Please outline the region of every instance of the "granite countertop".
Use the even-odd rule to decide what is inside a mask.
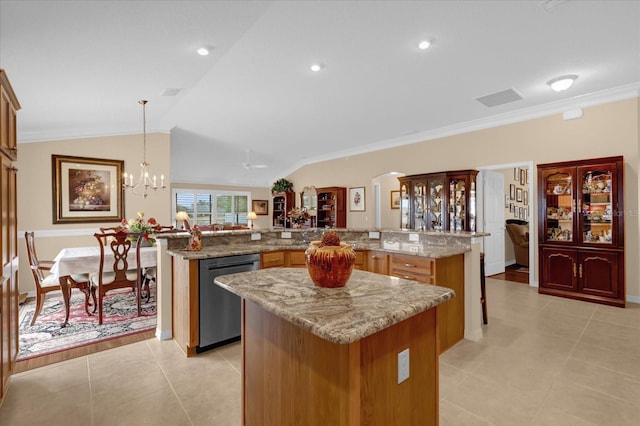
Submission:
[[[407,280],[358,270],[354,270],[350,279],[345,287],[334,289],[316,287],[311,280],[306,269],[300,268],[270,268],[256,271],[218,276],[214,282],[247,300],[254,302],[266,310],[328,341],[339,344],[353,343],[390,326],[436,306],[454,297],[454,291],[444,287],[422,284]]]
[[[187,260],[192,259],[204,259],[237,255],[249,254],[283,250],[304,250],[309,247],[309,243],[300,243],[292,242],[288,244],[258,243],[253,243],[235,244],[224,244],[213,246],[205,246],[202,250],[198,251],[173,249],[166,251],[171,255]],[[372,243],[356,242],[352,243],[356,251],[361,250],[374,250],[394,254],[413,255],[422,257],[433,258],[440,258],[463,254],[471,250],[465,247],[449,246],[424,246],[417,244],[406,243],[395,245],[384,245],[378,242]]]

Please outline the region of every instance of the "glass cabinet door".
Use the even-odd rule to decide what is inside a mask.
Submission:
[[[570,242],[574,240],[573,231],[574,227],[573,188],[573,177],[574,171],[570,169],[557,169],[544,175],[543,188],[545,194],[546,204],[545,219],[543,224],[544,228],[544,237],[546,241],[563,241]]]
[[[612,202],[615,189],[612,185],[615,180],[615,164],[603,164],[601,165],[578,168],[578,178],[582,188],[579,206],[580,210],[579,233],[583,243],[603,245],[613,245],[613,226],[615,218]]]
[[[409,222],[410,214],[410,208],[409,199],[408,188],[406,183],[402,183],[400,189],[400,211],[401,229],[409,229],[410,225],[410,220]]]
[[[413,212],[414,216],[413,221],[413,229],[421,230],[425,230],[425,216],[426,194],[426,186],[425,182],[415,182],[413,186],[413,196],[414,208]]]
[[[468,229],[471,233],[476,231],[476,184],[475,179],[473,176],[470,183],[469,198],[468,214],[469,212],[469,224]]]
[[[426,222],[426,226],[428,230],[436,230],[440,231],[444,229],[444,224],[445,214],[444,210],[445,204],[443,201],[444,191],[444,178],[440,178],[436,179],[430,179],[427,184],[428,186],[428,206]]]
[[[467,209],[466,202],[466,181],[463,179],[452,179],[449,184],[449,231],[461,231],[465,230],[466,210]]]

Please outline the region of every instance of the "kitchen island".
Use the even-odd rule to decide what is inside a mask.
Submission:
[[[338,289],[327,289],[314,286],[306,270],[297,268],[274,268],[217,277],[214,283],[242,297],[242,349],[243,425],[387,425],[392,424],[415,425],[438,425],[438,352],[436,306],[454,297],[454,292],[448,288],[419,284],[408,280],[355,270],[346,286]],[[407,354],[408,379],[401,379],[399,353]]]

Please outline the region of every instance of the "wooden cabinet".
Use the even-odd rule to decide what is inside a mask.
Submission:
[[[624,263],[624,211],[623,158],[619,156],[569,162],[542,164],[538,166],[539,222],[540,293],[572,298],[623,307],[625,306]]]
[[[261,255],[261,269],[276,267],[293,267],[306,268],[306,259],[304,250],[282,250],[278,251],[263,252]],[[356,251],[356,260],[354,264],[354,269],[366,270],[366,254],[362,251]]]
[[[367,254],[367,271],[385,275],[389,275],[389,255],[382,252],[373,251],[369,251]]]
[[[317,210],[317,227],[322,228],[346,228],[346,188],[342,187],[327,187],[325,188],[317,188],[318,209]]]
[[[400,213],[401,221],[400,225],[402,229],[433,230],[462,231],[476,231],[476,177],[478,172],[474,170],[463,170],[405,176],[399,178],[401,196]]]
[[[2,263],[2,270],[0,276],[0,401],[5,397],[9,381],[9,377],[14,367],[18,352],[18,254],[17,231],[17,170],[13,163],[17,158],[16,112],[20,107],[6,75],[4,70],[0,69],[0,160],[1,164],[0,175],[0,208],[2,219],[0,230],[0,247]]]
[[[295,207],[295,192],[285,192],[281,193],[276,193],[272,194],[272,228],[288,228],[290,225],[287,215],[292,208]]]
[[[437,307],[437,317],[440,354],[464,338],[465,311],[464,306],[465,295],[464,288],[464,254],[457,255],[444,258],[433,259],[409,255],[391,254],[389,258],[390,275],[427,284],[433,284],[454,289],[456,297],[442,304]]]

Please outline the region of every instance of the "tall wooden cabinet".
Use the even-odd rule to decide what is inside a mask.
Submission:
[[[2,262],[2,271],[0,279],[0,401],[6,394],[9,376],[14,367],[18,352],[18,255],[17,232],[17,170],[13,163],[17,158],[16,113],[20,106],[4,71],[0,68],[0,159],[2,168],[0,174],[0,209],[2,218],[0,230],[0,247]]]
[[[624,307],[625,302],[624,251],[624,207],[623,158],[619,156],[569,162],[542,164],[538,166],[539,267],[540,293]]]
[[[476,178],[478,171],[474,170],[463,170],[414,175],[410,175],[398,178],[400,183],[401,201],[400,209],[401,229],[461,231],[469,231],[474,232],[476,228]]]
[[[295,207],[295,193],[293,192],[272,193],[272,228],[286,228],[290,227],[289,221],[287,215],[291,209]]]
[[[317,215],[317,227],[322,228],[346,228],[346,187],[326,187],[316,189],[318,202]]]

